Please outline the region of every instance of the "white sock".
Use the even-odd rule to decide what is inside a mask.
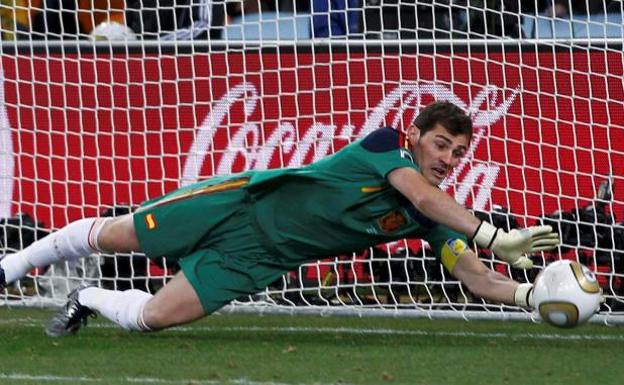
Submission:
[[[123,291],[108,290],[94,287],[89,287],[80,291],[78,300],[80,304],[100,313],[103,316],[127,330],[144,331],[152,330],[145,323],[143,319],[143,310],[146,304],[154,295],[135,289]]]
[[[32,244],[19,252],[5,256],[0,262],[0,267],[4,268],[6,282],[9,283],[24,277],[28,271],[36,267],[43,267],[61,261],[70,261],[85,257],[95,252],[100,251],[97,240],[103,225],[108,219],[92,218],[87,218],[76,221]]]
[[[5,256],[0,262],[0,267],[4,270],[5,274],[5,279],[6,283],[9,283],[19,279],[25,276],[29,270],[30,270],[34,267],[28,263],[27,259],[22,256],[14,256],[18,253]]]

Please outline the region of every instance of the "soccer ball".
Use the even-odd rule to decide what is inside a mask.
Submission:
[[[569,260],[560,260],[547,266],[536,279],[533,290],[533,296],[535,307],[542,319],[548,323],[557,327],[568,328],[574,327],[587,321],[599,309],[602,298],[601,289],[593,272],[583,265]]]
[[[123,40],[132,41],[137,40],[136,35],[133,30],[125,25],[115,22],[103,22],[94,28],[90,35],[91,39],[97,41],[118,41]]]

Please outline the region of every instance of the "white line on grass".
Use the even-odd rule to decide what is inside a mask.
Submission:
[[[53,382],[72,383],[83,382],[104,383],[119,382],[123,383],[158,384],[172,384],[195,385],[220,385],[224,384],[231,385],[304,385],[302,384],[275,382],[254,381],[244,378],[235,379],[217,380],[178,379],[171,379],[144,377],[122,377],[116,378],[110,377],[104,378],[80,376],[73,377],[69,376],[41,375],[36,375],[20,373],[0,373],[0,379],[6,380],[21,381]]]
[[[193,326],[182,326],[168,329],[172,332],[200,331],[207,332],[247,332],[318,333],[323,334],[327,333],[365,335],[393,335],[446,337],[522,339],[546,340],[611,341],[624,341],[624,335],[596,334],[581,334],[531,333],[484,332],[459,331],[455,332],[433,331],[418,329],[383,329],[332,327],[261,327],[257,326],[225,327]],[[42,327],[43,323],[31,318],[0,320],[0,326],[18,324],[29,327]],[[114,324],[92,324],[87,328],[118,329]]]
[[[431,331],[416,329],[377,329],[347,328],[343,327],[333,328],[293,327],[241,327],[205,328],[206,331],[250,331],[261,332],[322,333],[351,334],[376,335],[403,335],[426,336],[451,337],[489,338],[534,339],[563,340],[609,340],[624,341],[624,335],[604,335],[562,334],[537,333],[473,332],[466,331],[458,332]],[[205,327],[198,327],[196,328],[188,328],[188,330],[201,330]]]

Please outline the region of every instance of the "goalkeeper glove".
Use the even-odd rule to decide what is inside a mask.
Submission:
[[[533,284],[529,283],[522,283],[518,285],[518,286],[514,294],[514,304],[521,307],[528,308],[534,308],[533,291]]]
[[[559,244],[559,238],[557,233],[553,232],[551,226],[533,226],[519,230],[515,229],[507,232],[488,223],[483,221],[477,229],[472,239],[478,246],[490,249],[498,258],[510,264],[515,268],[530,269],[533,265],[532,261],[525,255],[531,253],[553,249]]]

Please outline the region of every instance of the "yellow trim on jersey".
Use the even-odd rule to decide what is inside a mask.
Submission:
[[[156,229],[157,225],[153,213],[152,213],[145,215],[145,220],[147,227],[150,230],[152,230]]]
[[[188,190],[179,194],[175,194],[157,201],[151,204],[142,207],[137,211],[145,211],[145,210],[175,202],[195,197],[195,196],[212,194],[240,188],[248,184],[250,177],[242,177],[235,179],[226,181],[221,183]]]
[[[384,186],[372,186],[368,187],[362,187],[361,190],[362,193],[371,193],[380,191],[384,189]]]
[[[462,254],[467,251],[468,247],[466,243],[460,239],[448,239],[442,248],[441,253],[441,261],[448,271],[452,273],[455,266]]]

